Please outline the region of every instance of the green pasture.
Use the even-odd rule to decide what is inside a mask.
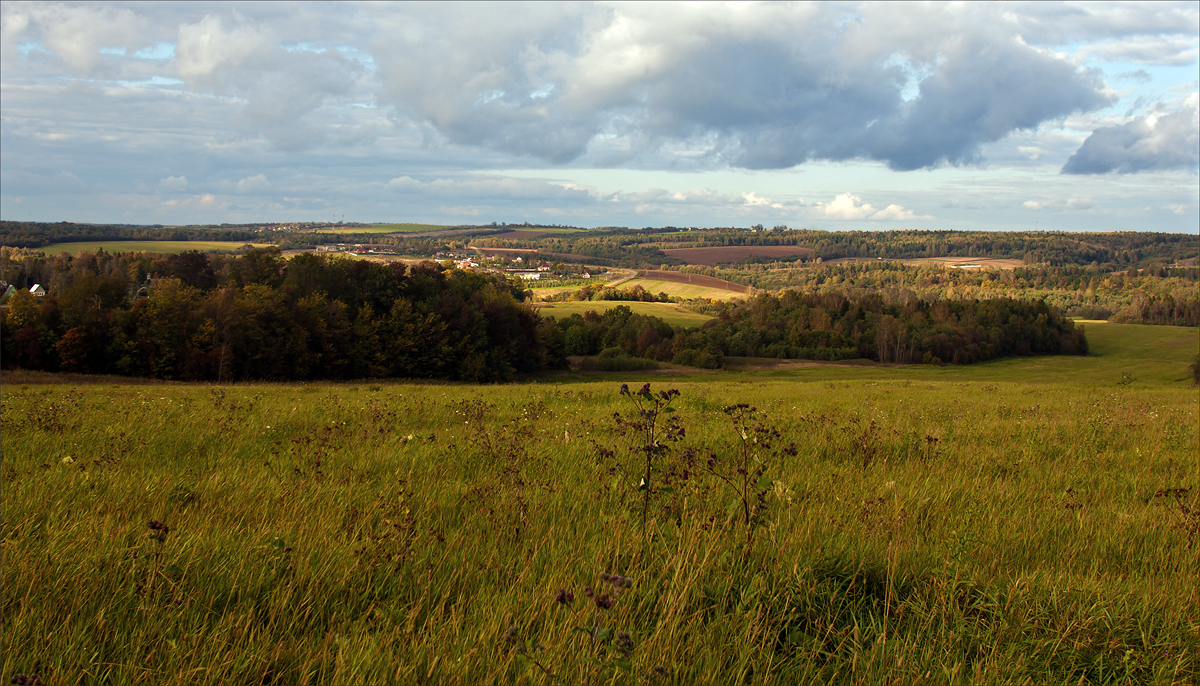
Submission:
[[[268,247],[269,243],[237,241],[86,241],[52,244],[39,248],[45,253],[55,255],[65,252],[75,255],[85,250],[94,252],[100,248],[109,253],[128,252],[175,253],[193,250],[208,252],[234,252],[246,245],[250,245],[257,248]]]
[[[1142,388],[1185,385],[1189,382],[1187,366],[1200,351],[1200,329],[1185,327],[1128,325],[1092,322],[1084,324],[1090,348],[1089,356],[1051,356],[1020,358],[1006,358],[966,366],[888,365],[854,363],[747,373],[759,376],[784,376],[788,378],[862,380],[869,379],[990,382],[1015,381],[1032,384],[1081,384],[1086,386]]]
[[[744,298],[744,294],[729,290],[671,281],[644,279],[631,279],[620,284],[620,288],[629,289],[635,286],[640,286],[647,291],[656,294],[663,292],[670,296],[674,296],[686,299],[701,298],[716,300],[727,300],[733,298]]]
[[[685,310],[673,303],[663,303],[608,301],[583,301],[585,302],[541,303],[537,305],[539,314],[550,318],[569,317],[574,314],[582,315],[591,310],[601,313],[620,305],[628,306],[634,313],[658,317],[670,324],[685,327],[701,326],[712,317],[706,315]]]
[[[967,367],[824,367],[767,373],[565,373],[509,386],[362,380],[343,384],[52,383],[56,377],[3,373],[0,401],[2,675],[58,683],[366,683],[1193,684],[1200,680],[1197,445],[1200,441],[1199,393],[1182,377],[1198,351],[1195,329],[1087,324],[1094,356],[1017,359]],[[636,396],[645,382],[680,393],[650,426],[637,423],[658,396]]]

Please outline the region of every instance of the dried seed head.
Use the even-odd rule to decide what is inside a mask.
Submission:
[[[508,628],[503,636],[503,641],[508,644],[514,643],[519,629],[517,624],[513,624]]]
[[[618,632],[615,641],[615,647],[627,656],[632,652],[635,646],[631,636],[625,632]]]
[[[604,610],[610,609],[613,604],[613,599],[607,594],[601,594],[594,597],[594,602],[597,608]]]

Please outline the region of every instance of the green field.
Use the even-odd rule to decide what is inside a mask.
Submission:
[[[1093,322],[1085,324],[1090,346],[1089,356],[1055,356],[1020,358],[1005,358],[967,366],[881,365],[875,363],[821,366],[758,372],[751,375],[803,379],[826,379],[853,380],[872,379],[937,381],[968,380],[981,383],[1019,380],[1031,384],[1061,384],[1066,382],[1104,387],[1148,388],[1187,385],[1187,363],[1200,351],[1200,331],[1194,328],[1180,327],[1127,325]]]
[[[966,367],[818,367],[779,372],[561,375],[508,386],[366,381],[349,384],[38,384],[39,375],[5,376],[0,386],[3,649],[0,664],[6,679],[36,673],[44,683],[370,683],[1193,684],[1200,680],[1197,445],[1200,440],[1200,402],[1185,373],[1200,346],[1196,329],[1088,324],[1092,357],[1012,359]],[[622,381],[636,390],[646,381],[681,392],[647,435],[632,400],[617,393]],[[735,406],[737,402],[758,408],[740,427]],[[669,417],[687,431],[663,431]]]
[[[94,252],[100,248],[109,253],[130,252],[176,253],[192,250],[207,252],[233,252],[245,245],[256,247],[268,247],[270,243],[249,243],[242,241],[95,241],[93,242],[78,242],[51,244],[39,249],[45,252],[54,255],[64,252],[75,254],[85,250]]]
[[[620,283],[620,289],[629,289],[639,285],[648,292],[656,294],[664,292],[668,295],[687,299],[698,298],[704,298],[716,300],[728,300],[732,298],[744,298],[743,294],[728,290],[670,281],[643,279],[633,279]]]
[[[542,316],[551,318],[568,317],[574,314],[582,315],[591,309],[601,313],[620,305],[628,306],[634,313],[650,315],[661,318],[669,324],[685,327],[699,326],[713,317],[682,309],[677,305],[669,303],[628,302],[618,301],[587,301],[583,302],[550,303],[538,303],[538,311]]]

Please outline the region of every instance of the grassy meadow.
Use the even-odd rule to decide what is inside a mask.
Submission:
[[[250,243],[243,241],[87,241],[51,244],[39,249],[50,255],[57,255],[65,252],[75,255],[85,250],[94,252],[100,248],[109,253],[128,252],[177,253],[192,250],[204,252],[234,252],[246,245],[250,245],[256,248],[268,247],[270,243]]]
[[[675,296],[687,299],[698,298],[707,298],[717,300],[745,297],[743,294],[721,288],[716,288],[699,285],[670,281],[647,279],[631,279],[620,284],[621,289],[630,289],[638,285],[650,293],[657,294],[663,292],[670,296]]]
[[[574,373],[506,386],[388,382],[241,385],[23,383],[37,376],[8,377],[1,386],[2,679],[35,674],[45,683],[980,683],[1193,684],[1200,680],[1197,492],[1198,394],[1185,373],[1199,346],[1196,329],[1089,324],[1092,357],[1011,359],[966,367],[827,366],[765,372],[660,375]]]

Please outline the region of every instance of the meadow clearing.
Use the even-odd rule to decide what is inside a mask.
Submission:
[[[703,285],[652,279],[635,278],[621,283],[619,288],[630,289],[640,285],[645,291],[655,294],[665,293],[669,296],[687,299],[700,298],[707,298],[717,300],[727,300],[731,298],[744,297],[743,293],[736,293],[732,291]]]
[[[1196,328],[1087,324],[1092,356],[1010,359],[963,367],[829,365],[755,372],[663,375],[565,373],[513,385],[392,382],[304,384],[54,383],[60,377],[6,373],[0,391],[3,567],[0,571],[1,677],[68,683],[1195,683],[1200,679],[1197,492],[1198,398],[1186,370],[1200,346]]]

